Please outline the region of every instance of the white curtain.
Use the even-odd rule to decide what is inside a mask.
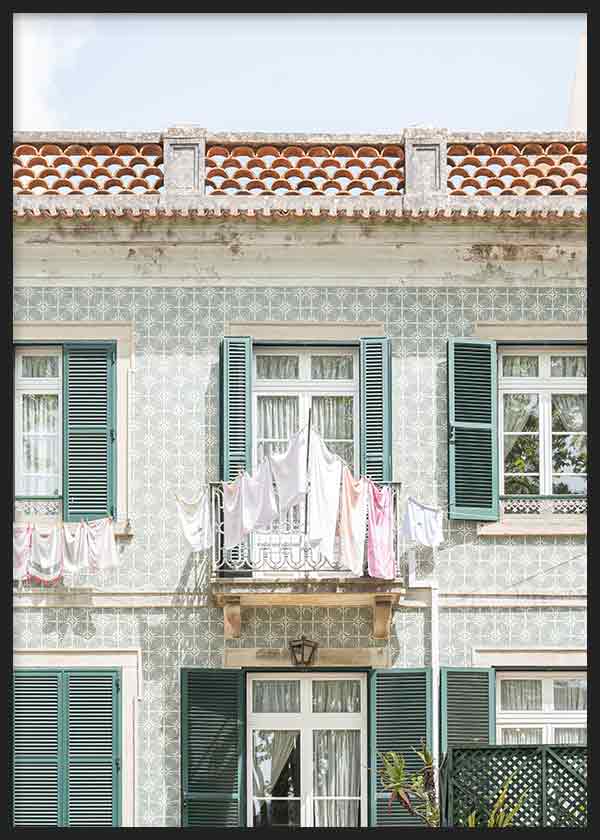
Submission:
[[[552,356],[551,361],[551,377],[586,377],[586,356]]]
[[[554,705],[554,709],[558,711],[578,711],[587,709],[587,680],[583,679],[571,679],[567,680],[555,680],[553,685]]]
[[[503,679],[501,682],[501,707],[503,711],[508,711],[515,710],[519,711],[542,710],[542,684],[540,680],[507,680]]]
[[[520,433],[523,431],[538,431],[539,426],[538,419],[538,396],[535,394],[505,394],[504,399],[504,432],[514,434]]]
[[[360,712],[360,682],[352,680],[314,680],[312,684],[313,694],[312,698],[313,704],[313,712],[322,713],[352,713]]]
[[[282,380],[297,379],[299,367],[298,364],[298,356],[292,355],[266,355],[258,354],[256,358],[257,379]]]
[[[554,732],[554,743],[564,745],[572,744],[573,745],[586,745],[587,741],[587,728],[583,727],[555,727]]]
[[[352,468],[354,447],[353,442],[353,398],[349,396],[319,396],[312,399],[312,423],[314,427],[320,434],[329,449],[340,457]]]
[[[284,452],[287,446],[289,439],[299,428],[298,412],[299,414],[298,398],[294,396],[258,396],[258,439],[260,443],[258,454],[259,461],[272,452]],[[279,442],[268,442],[274,439]]]
[[[322,355],[324,356],[314,355],[311,358],[311,378],[317,380],[326,380],[349,379],[353,379],[353,359],[351,355],[344,356]]]
[[[289,713],[300,712],[300,684],[298,680],[254,680],[253,685],[253,711],[260,713]]]
[[[543,737],[543,733],[542,728],[524,727],[515,727],[511,728],[507,727],[502,729],[502,744],[523,745],[538,744],[542,743]]]
[[[274,795],[274,790],[297,742],[299,735],[297,731],[287,730],[266,731],[262,730],[254,733],[253,787],[254,797],[268,797]],[[293,781],[289,779],[284,791],[279,790],[276,795],[281,796],[299,796],[299,791],[294,789]]]
[[[503,376],[514,377],[534,377],[538,376],[538,356],[519,356],[505,355],[503,358]]]
[[[552,429],[556,432],[587,432],[586,399],[586,394],[552,394]]]
[[[22,378],[29,378],[45,379],[49,378],[57,378],[59,374],[58,367],[59,360],[57,356],[24,356],[22,359]]]
[[[58,412],[58,394],[22,394],[22,471],[20,485],[17,490],[19,495],[41,496],[58,494],[59,489],[58,484],[59,467],[58,458],[59,441],[58,434],[59,421]]]
[[[314,805],[314,818],[316,827],[349,827],[358,826],[359,822],[361,757],[360,752],[360,732],[356,730],[314,730],[313,735],[313,791],[316,798]],[[318,797],[355,797],[355,799],[335,799],[319,800]]]

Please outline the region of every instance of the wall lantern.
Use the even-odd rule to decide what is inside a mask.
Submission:
[[[308,667],[313,664],[313,659],[316,651],[319,646],[317,642],[308,639],[303,635],[298,639],[294,640],[289,643],[289,647],[292,665],[302,667]]]

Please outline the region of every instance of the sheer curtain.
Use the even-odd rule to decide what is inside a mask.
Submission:
[[[509,711],[514,710],[519,711],[542,710],[542,684],[540,680],[507,680],[503,679],[501,682],[501,707],[503,711]]]
[[[579,745],[586,745],[587,741],[587,729],[583,727],[555,727],[554,732],[554,743],[568,745],[568,744]]]
[[[586,356],[551,356],[551,377],[586,377]]]
[[[22,465],[21,486],[18,490],[20,495],[58,495],[59,464],[58,459],[59,439],[58,394],[22,394],[21,420],[22,424]]]
[[[259,443],[258,456],[259,461],[273,451],[278,452],[284,451],[291,436],[299,430],[298,419],[299,411],[298,398],[294,396],[258,396],[258,439]]]
[[[520,745],[541,744],[543,740],[543,732],[542,728],[516,727],[507,727],[502,729],[502,744]]]
[[[315,380],[328,380],[349,379],[353,379],[353,358],[349,355],[344,356],[322,355],[311,355],[311,378]]]
[[[504,433],[518,434],[524,431],[538,431],[538,398],[537,394],[504,394]],[[530,419],[535,420],[532,428],[526,428]]]
[[[272,796],[275,788],[297,742],[300,732],[291,730],[280,730],[266,731],[262,730],[254,732],[253,790],[255,797],[262,798]],[[298,796],[299,791],[294,790],[293,780],[289,779],[285,790],[279,790],[276,795],[283,796]]]
[[[269,355],[257,354],[256,359],[257,379],[282,380],[297,379],[299,371],[299,360],[297,355]]]
[[[316,827],[333,827],[358,826],[360,809],[360,772],[361,766],[360,743],[360,732],[356,730],[314,730],[313,735],[313,783],[315,800],[314,805],[314,822]],[[354,799],[331,799],[319,800],[318,797],[357,797]]]
[[[359,681],[341,680],[314,680],[312,684],[313,694],[313,712],[320,713],[353,713],[360,712],[360,685]]]
[[[552,423],[553,431],[576,432],[587,432],[586,399],[586,394],[552,394]]]
[[[503,355],[503,376],[512,377],[538,377],[538,356],[521,356]]]
[[[261,713],[292,713],[300,711],[300,684],[298,680],[254,680],[253,685],[253,711]]]
[[[354,459],[353,430],[353,398],[349,396],[320,396],[312,398],[312,424],[320,434],[329,449],[337,454],[352,467]]]
[[[568,680],[555,680],[553,686],[554,706],[555,710],[562,711],[583,711],[587,709],[587,681],[582,679],[572,679]]]

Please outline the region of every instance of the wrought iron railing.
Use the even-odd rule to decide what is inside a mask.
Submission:
[[[501,515],[538,515],[542,516],[587,514],[587,497],[583,495],[574,495],[570,496],[560,495],[533,496],[529,495],[513,495],[511,496],[500,496]]]
[[[483,825],[505,782],[510,779],[505,807],[511,809],[525,793],[522,805],[514,817],[513,827],[585,828],[587,824],[587,747],[571,745],[481,745],[450,747],[440,769],[440,782],[442,825],[449,827],[466,827],[468,816],[474,812]]]
[[[14,522],[21,522],[33,519],[47,519],[50,521],[62,521],[62,497],[51,496],[45,497],[32,497],[16,496],[14,503]]]
[[[214,577],[224,577],[237,576],[267,579],[281,578],[294,580],[301,577],[318,578],[345,577],[353,576],[342,555],[337,537],[333,558],[326,558],[316,549],[311,548],[306,538],[305,504],[299,504],[290,509],[287,515],[275,521],[268,529],[255,532],[248,536],[242,544],[232,549],[224,549],[223,500],[222,483],[210,484],[214,537],[212,556],[212,573]],[[399,505],[400,483],[391,483],[394,522],[393,535],[393,554],[395,578],[399,578]],[[363,574],[366,574],[366,542],[363,560]]]

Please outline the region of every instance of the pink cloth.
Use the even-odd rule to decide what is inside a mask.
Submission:
[[[13,524],[13,580],[23,580],[27,578],[31,559],[32,535],[32,527],[29,525],[19,525]]]
[[[389,486],[377,487],[372,481],[368,480],[368,567],[369,575],[377,578],[394,579],[393,531],[393,508],[392,493]]]
[[[339,532],[342,564],[345,568],[349,568],[355,575],[362,576],[367,522],[367,500],[369,485],[368,480],[362,477],[355,480],[349,468],[344,466],[342,474],[341,501],[339,523]]]

